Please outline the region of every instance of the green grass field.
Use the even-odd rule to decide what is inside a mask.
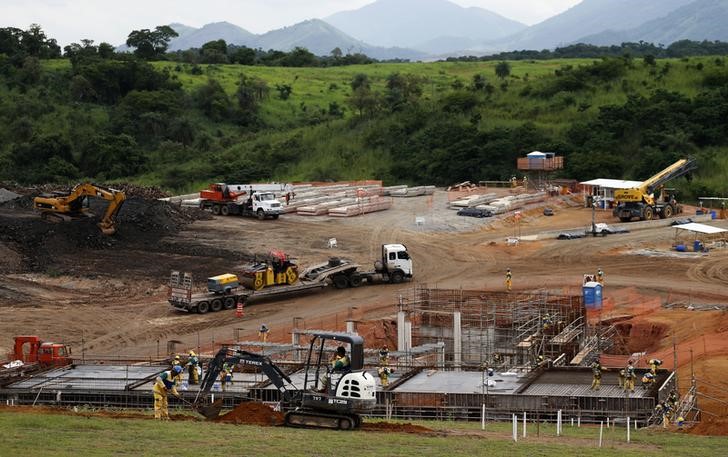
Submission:
[[[350,432],[216,424],[197,421],[159,422],[141,419],[124,419],[20,412],[0,409],[0,455],[85,456],[125,455],[166,456],[202,456],[207,455],[272,457],[287,456],[439,456],[559,456],[644,457],[672,455],[685,457],[714,456],[724,455],[728,438],[695,436],[677,432],[641,430],[632,433],[632,443],[626,443],[626,433],[624,427],[605,429],[602,449],[597,448],[598,427],[588,426],[573,428],[565,424],[563,437],[556,437],[553,424],[540,425],[540,436],[536,437],[536,426],[530,423],[527,438],[514,443],[511,439],[511,423],[489,423],[485,432],[480,431],[480,423],[442,422],[415,422],[434,430],[431,434],[386,433],[363,431]]]

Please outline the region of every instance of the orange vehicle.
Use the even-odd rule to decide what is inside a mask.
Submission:
[[[43,367],[58,367],[72,364],[71,352],[70,348],[64,344],[48,342],[44,342],[37,336],[15,336],[15,342],[12,356],[13,360],[19,360],[27,364],[31,364],[36,363]]]

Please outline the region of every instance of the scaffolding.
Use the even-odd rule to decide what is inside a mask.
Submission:
[[[479,290],[445,289],[433,289],[421,284],[399,298],[399,310],[405,321],[405,337],[399,337],[405,348],[430,344],[444,343],[446,367],[457,369],[478,369],[484,366],[503,368],[510,367],[532,367],[540,361],[555,360],[565,355],[566,360],[571,360],[578,351],[586,331],[586,315],[581,296],[553,294],[547,291],[521,292],[491,292]]]

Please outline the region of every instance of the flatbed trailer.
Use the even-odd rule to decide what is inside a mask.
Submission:
[[[371,273],[358,273],[360,265],[344,259],[332,258],[328,262],[312,266],[304,271],[296,283],[289,285],[278,285],[255,291],[241,287],[232,290],[226,294],[204,293],[193,294],[193,288],[192,275],[188,273],[172,272],[170,279],[168,299],[171,306],[178,310],[202,314],[235,308],[238,303],[247,303],[252,300],[270,297],[281,296],[323,289],[331,284],[340,289],[360,286],[365,278],[371,280]]]

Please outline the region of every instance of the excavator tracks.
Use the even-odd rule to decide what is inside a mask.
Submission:
[[[298,411],[294,410],[288,412],[285,416],[285,425],[290,427],[313,428],[323,428],[341,430],[349,430],[358,429],[361,425],[361,419],[359,415],[344,416],[346,415],[327,414],[310,411]]]

